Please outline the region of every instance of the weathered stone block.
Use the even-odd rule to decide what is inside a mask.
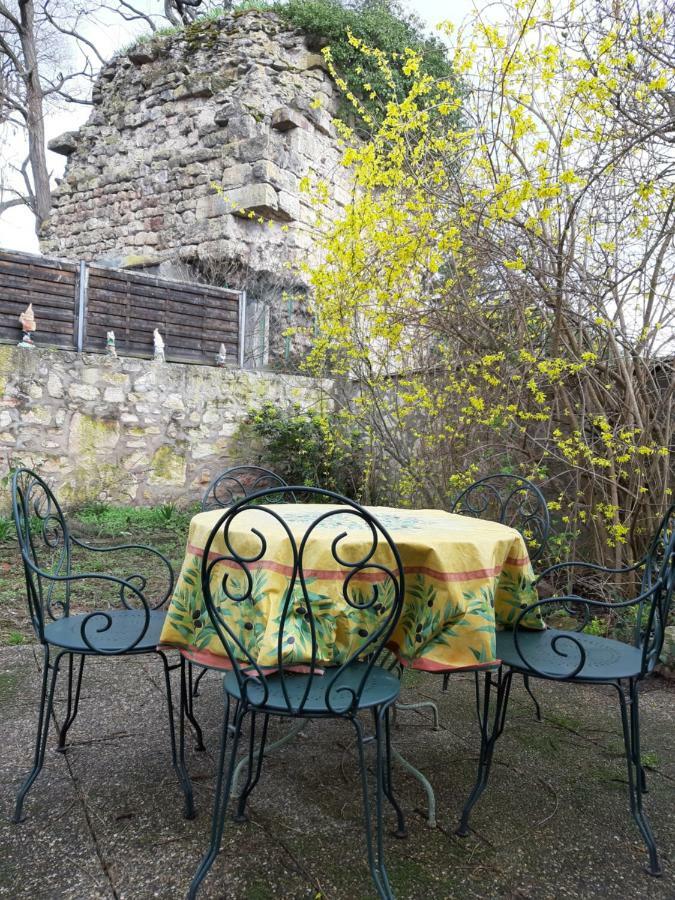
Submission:
[[[253,164],[252,171],[252,180],[256,182],[266,182],[272,185],[276,190],[285,190],[293,192],[297,191],[298,187],[298,179],[295,175],[271,160],[267,159],[262,159]]]
[[[152,267],[159,265],[161,259],[151,254],[130,254],[120,259],[118,263],[118,268],[131,269],[140,269]]]
[[[136,66],[141,66],[151,62],[155,59],[155,56],[151,49],[143,46],[144,45],[138,45],[131,50],[127,54],[128,59]]]
[[[225,168],[219,180],[220,186],[224,188],[238,187],[244,184],[250,179],[252,171],[250,163],[241,163]]]
[[[304,52],[299,57],[296,64],[298,69],[303,70],[307,70],[317,68],[327,70],[327,64],[322,54],[309,52]]]
[[[226,215],[231,212],[231,206],[224,203],[222,196],[214,194],[206,197],[200,197],[197,201],[195,213],[197,220],[209,219]]]
[[[253,116],[249,114],[245,114],[230,118],[228,125],[229,134],[231,138],[240,139],[246,139],[254,137],[257,131],[257,123]]]
[[[213,96],[214,90],[210,78],[188,77],[174,90],[174,99],[202,98],[207,98]]]
[[[74,399],[93,401],[99,399],[99,392],[97,388],[92,385],[84,383],[74,383],[69,386],[68,391],[69,396]]]
[[[297,196],[295,196],[287,191],[278,191],[278,201],[279,217],[289,221],[300,219],[300,202]]]
[[[67,131],[60,135],[49,140],[47,145],[49,150],[60,155],[69,156],[74,153],[77,148],[79,132],[73,131]]]
[[[150,463],[151,473],[148,479],[149,484],[156,485],[184,485],[186,477],[186,460],[184,455],[178,453],[168,445],[162,445],[155,452]]]
[[[71,420],[68,438],[68,452],[78,464],[104,456],[106,452],[116,447],[119,441],[120,433],[119,423],[113,420],[97,419],[80,412],[75,412]]]
[[[272,114],[271,127],[279,131],[284,132],[296,128],[307,128],[308,124],[305,118],[297,111],[289,107],[283,107],[278,109]]]
[[[666,677],[675,678],[675,625],[670,625],[665,628],[664,633],[664,644],[659,659],[659,671]]]
[[[107,387],[104,392],[104,402],[120,404],[125,402],[126,396],[124,391],[118,387]]]
[[[288,222],[291,218],[286,211],[279,206],[278,194],[270,184],[264,183],[258,183],[223,192],[223,202],[230,207],[233,215],[245,216],[250,213]]]

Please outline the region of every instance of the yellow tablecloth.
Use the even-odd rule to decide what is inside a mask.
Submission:
[[[415,668],[437,671],[488,665],[495,662],[495,628],[512,623],[523,606],[536,600],[532,570],[522,536],[516,530],[500,524],[429,509],[415,510],[375,507],[369,509],[387,529],[398,548],[405,572],[405,599],[402,613],[389,645],[402,662]],[[220,510],[197,514],[191,521],[185,559],[171,600],[160,643],[191,650],[196,660],[210,655],[225,656],[225,651],[211,624],[203,602],[200,576],[203,551],[209,534],[224,511]],[[340,664],[352,646],[363,611],[352,609],[341,596],[342,581],[337,579],[338,566],[332,556],[331,541],[343,528],[333,518],[314,534],[309,550],[316,551],[307,580],[316,619],[323,665]],[[260,666],[276,666],[278,628],[284,591],[291,571],[290,543],[279,527],[275,546],[274,528],[267,524],[264,533],[269,542],[264,558],[250,567],[254,575],[255,620],[241,627],[241,641]],[[274,505],[298,541],[326,506],[299,503]],[[253,511],[235,519],[230,538],[239,553],[252,555],[260,546],[244,516],[261,516]],[[297,617],[297,637],[292,637],[292,653],[284,662],[308,663],[311,646],[306,620],[300,607]],[[212,552],[222,553],[224,544],[220,534],[212,546]],[[539,618],[527,623],[534,628],[543,627]],[[369,532],[364,532],[362,546],[369,544]],[[231,617],[237,605],[227,600]],[[345,522],[353,529],[353,517],[345,517]],[[242,575],[233,570],[231,579]]]

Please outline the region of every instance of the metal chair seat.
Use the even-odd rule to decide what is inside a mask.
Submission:
[[[300,707],[307,685],[311,682],[308,696],[299,715],[310,717],[326,715],[331,716],[347,710],[353,703],[354,694],[361,684],[367,666],[364,662],[342,671],[338,683],[331,690],[327,690],[333,677],[330,669],[322,676],[287,673],[283,676],[267,676],[266,681],[268,692],[266,702],[262,703],[264,692],[263,686],[248,681],[247,700],[258,712],[273,714],[289,714],[289,707]],[[400,694],[400,681],[396,675],[378,666],[374,666],[363,687],[358,703],[358,709],[366,709],[393,702]],[[236,702],[242,700],[242,692],[236,674],[229,671],[224,678],[225,689]],[[287,701],[282,680],[286,687]]]
[[[540,678],[542,673],[550,673],[551,677],[587,682],[607,682],[635,677],[640,674],[643,658],[642,649],[611,639],[577,632],[550,628],[544,631],[518,631],[518,643],[522,656],[516,646],[514,632],[510,630],[497,633],[496,656],[505,665],[516,671],[526,674],[536,668]],[[583,650],[585,657],[582,668],[573,678],[569,678],[570,671],[581,659],[580,646]]]
[[[146,612],[139,610],[111,610],[93,617],[86,614],[71,615],[48,623],[44,629],[44,638],[49,644],[80,654],[118,653],[129,646],[137,635],[143,630]],[[158,646],[161,631],[166,614],[164,610],[150,610],[147,629],[133,649],[125,649],[126,653],[154,652]],[[88,646],[81,633],[84,622],[87,636],[94,648]]]

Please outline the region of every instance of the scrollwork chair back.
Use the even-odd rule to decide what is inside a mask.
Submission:
[[[229,657],[243,696],[252,707],[264,707],[271,701],[267,678],[272,675],[282,691],[275,696],[285,715],[303,715],[310,697],[320,685],[329,715],[347,715],[357,709],[364,686],[396,624],[403,601],[403,570],[396,545],[377,519],[357,503],[326,489],[287,486],[259,492],[237,502],[224,513],[212,530],[204,550],[202,569],[202,591],[209,616]],[[361,618],[346,658],[330,670],[322,653],[328,625],[325,611],[317,608],[327,600],[310,589],[323,529],[330,537],[330,553],[334,568],[335,602],[344,603]],[[241,635],[260,633],[261,623],[257,610],[256,574],[260,567],[283,558],[288,577],[280,605],[276,658],[273,666],[260,667],[253,642],[245,644]],[[293,497],[300,489],[309,502],[338,504],[319,512],[301,531],[293,530],[275,505]],[[292,651],[300,619],[308,642],[300,664]],[[358,532],[359,554],[353,559],[348,550],[349,538]],[[243,526],[250,537],[245,554],[237,544]],[[294,675],[301,671],[304,676],[302,693],[295,692]],[[349,672],[362,661],[356,682]]]
[[[531,562],[537,561],[545,550],[550,534],[550,515],[546,501],[540,489],[526,478],[508,473],[499,473],[485,477],[475,482],[459,494],[452,503],[451,512],[494,521],[505,524],[518,530],[526,540]]]
[[[286,487],[285,480],[270,470],[257,466],[237,466],[224,471],[213,480],[208,487],[202,500],[201,507],[202,511],[227,508],[239,500],[267,488]]]

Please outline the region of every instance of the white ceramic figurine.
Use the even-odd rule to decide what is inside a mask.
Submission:
[[[153,333],[154,341],[154,360],[160,362],[165,362],[164,346],[165,345],[159,330],[156,328]]]

